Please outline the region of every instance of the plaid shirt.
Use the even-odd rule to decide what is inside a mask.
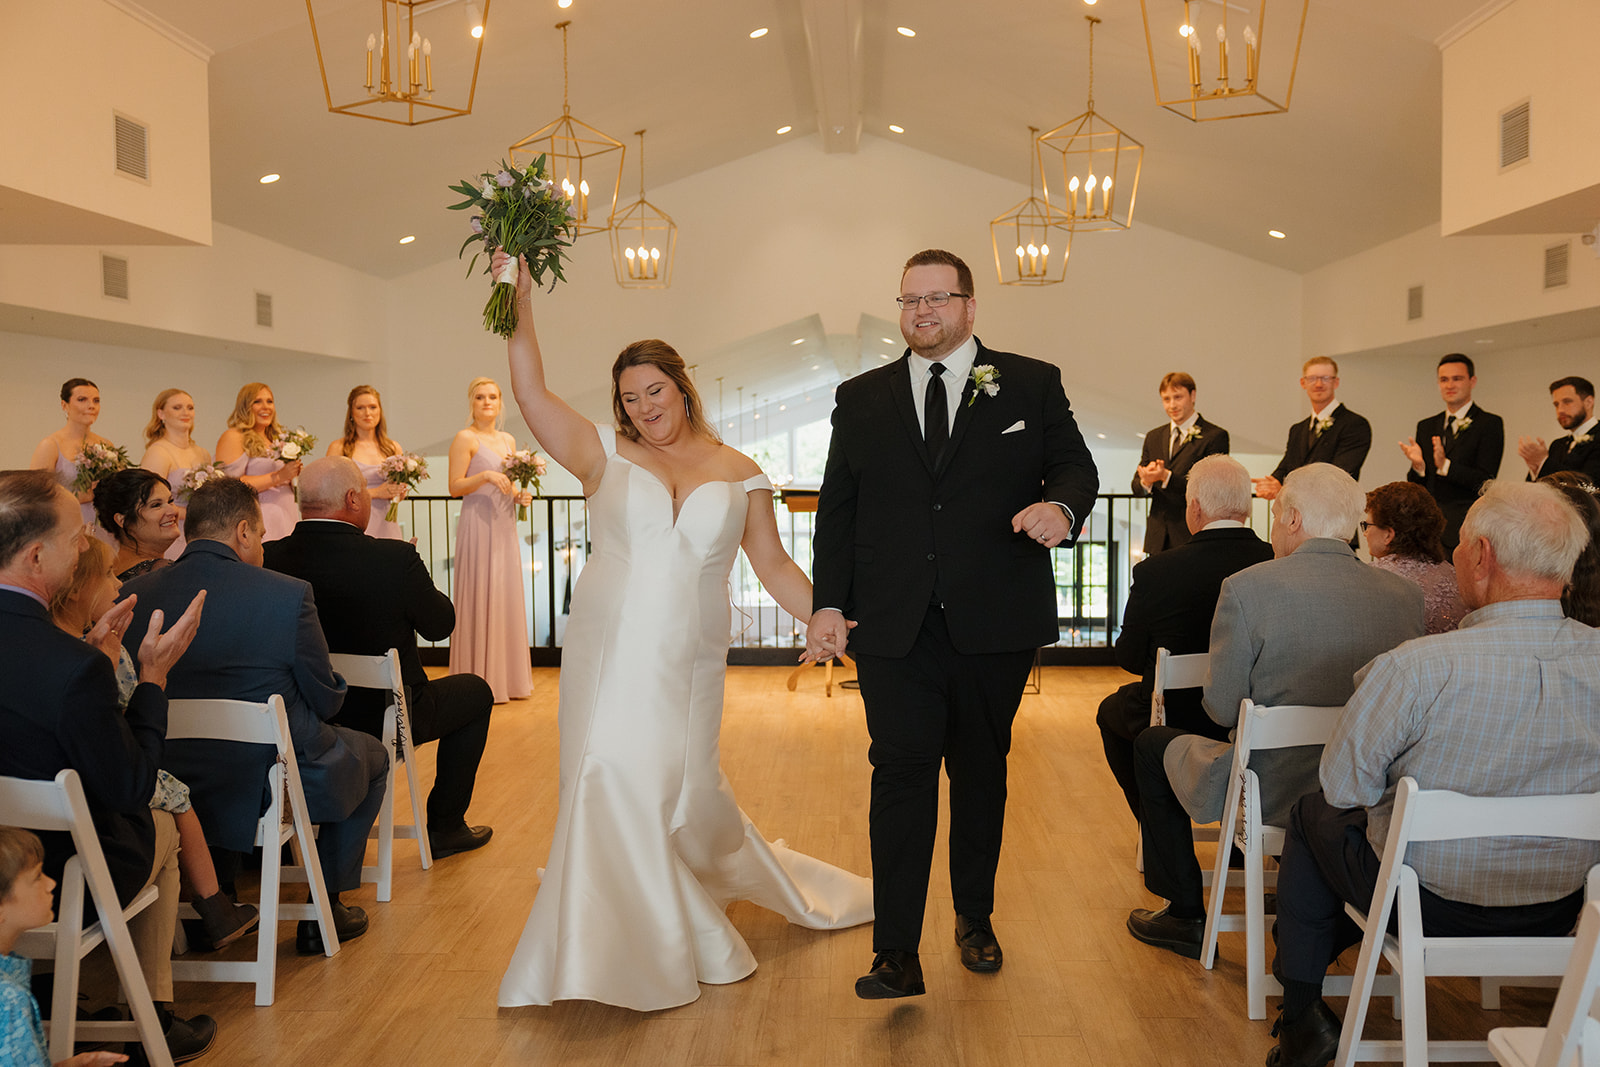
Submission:
[[[1396,782],[1409,774],[1424,789],[1444,789],[1481,797],[1600,792],[1600,631],[1563,617],[1558,600],[1520,600],[1490,604],[1466,616],[1457,632],[1415,639],[1375,658],[1357,676],[1357,688],[1324,752],[1319,773],[1328,802],[1337,807],[1369,807],[1368,840],[1381,856],[1389,828]],[[1555,900],[1581,888],[1589,868],[1600,860],[1600,843],[1551,837],[1479,839],[1413,844],[1407,857],[1424,886],[1447,899],[1484,906],[1521,905]]]

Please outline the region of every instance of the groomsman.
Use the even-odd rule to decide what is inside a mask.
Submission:
[[[1334,396],[1339,383],[1337,363],[1329,357],[1315,357],[1304,364],[1300,384],[1311,403],[1312,413],[1309,419],[1291,425],[1284,456],[1272,474],[1254,482],[1256,495],[1263,499],[1275,499],[1289,473],[1311,463],[1327,462],[1357,478],[1371,445],[1371,428],[1368,420],[1341,404]]]
[[[1134,495],[1151,497],[1143,550],[1147,556],[1185,544],[1192,538],[1186,519],[1186,489],[1189,470],[1201,459],[1212,454],[1226,454],[1231,450],[1228,431],[1205,420],[1196,410],[1196,386],[1193,377],[1184,372],[1170,372],[1162,378],[1158,393],[1170,421],[1145,434],[1140,464],[1131,485]]]
[[[1446,549],[1453,550],[1458,543],[1460,526],[1483,485],[1497,475],[1504,447],[1503,419],[1474,405],[1472,394],[1476,383],[1474,362],[1462,353],[1443,355],[1437,366],[1437,381],[1446,410],[1419,421],[1414,438],[1400,442],[1400,447],[1412,466],[1407,479],[1425,487],[1438,504],[1447,521],[1441,538]]]
[[[1593,384],[1583,377],[1570,376],[1551,383],[1550,392],[1558,423],[1568,434],[1557,438],[1547,446],[1541,437],[1519,437],[1518,452],[1529,468],[1529,481],[1560,471],[1576,471],[1600,483],[1600,446],[1596,442],[1595,392]]]

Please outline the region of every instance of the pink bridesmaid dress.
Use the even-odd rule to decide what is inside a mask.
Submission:
[[[374,537],[401,540],[405,539],[403,531],[398,521],[389,521],[385,518],[391,501],[381,498],[373,498],[370,518],[365,533]],[[369,488],[375,488],[382,485],[387,481],[381,465],[367,464],[356,461],[358,467],[361,471]]]
[[[287,536],[299,520],[299,509],[291,486],[286,485],[259,492],[259,500],[265,525],[264,541],[273,541]],[[285,465],[282,461],[269,457],[256,457],[245,453],[224,466],[225,473],[232,477],[256,476],[274,473]]]
[[[116,547],[115,538],[100,526],[92,503],[81,503],[81,511],[84,523],[92,535],[114,548]],[[58,456],[54,472],[58,482],[70,492],[77,493],[74,484],[78,474],[78,468],[75,462],[68,460],[58,452]]]
[[[170,469],[165,477],[175,498],[180,494],[183,482],[192,468],[180,467],[175,467]],[[164,554],[164,558],[174,561],[181,556],[186,547],[186,541],[180,524],[180,531],[177,539]]]
[[[464,498],[456,533],[453,590],[458,622],[450,643],[449,672],[478,674],[491,686],[496,703],[528,696],[532,690],[522,563],[513,496],[501,493],[497,487],[485,483]],[[505,457],[483,442],[467,467],[467,476],[490,470],[500,470]]]

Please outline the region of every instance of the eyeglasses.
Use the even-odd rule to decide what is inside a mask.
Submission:
[[[946,292],[933,292],[920,296],[903,296],[895,298],[897,305],[903,310],[915,310],[920,304],[925,303],[930,308],[945,307],[953,296],[969,300],[971,294]]]
[[[1371,528],[1384,529],[1388,529],[1375,522],[1361,521],[1359,525],[1361,532],[1365,533]]]
[[[1336,376],[1303,376],[1302,381],[1308,384],[1330,384],[1338,380]]]

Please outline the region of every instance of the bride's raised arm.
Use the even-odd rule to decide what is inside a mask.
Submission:
[[[507,342],[512,390],[523,417],[549,456],[581,480],[585,496],[597,488],[604,470],[606,456],[593,424],[547,388],[541,353],[534,326],[531,304],[532,279],[525,261],[519,259],[517,290],[518,326]],[[498,273],[507,254],[498,249],[493,255],[492,270]]]

